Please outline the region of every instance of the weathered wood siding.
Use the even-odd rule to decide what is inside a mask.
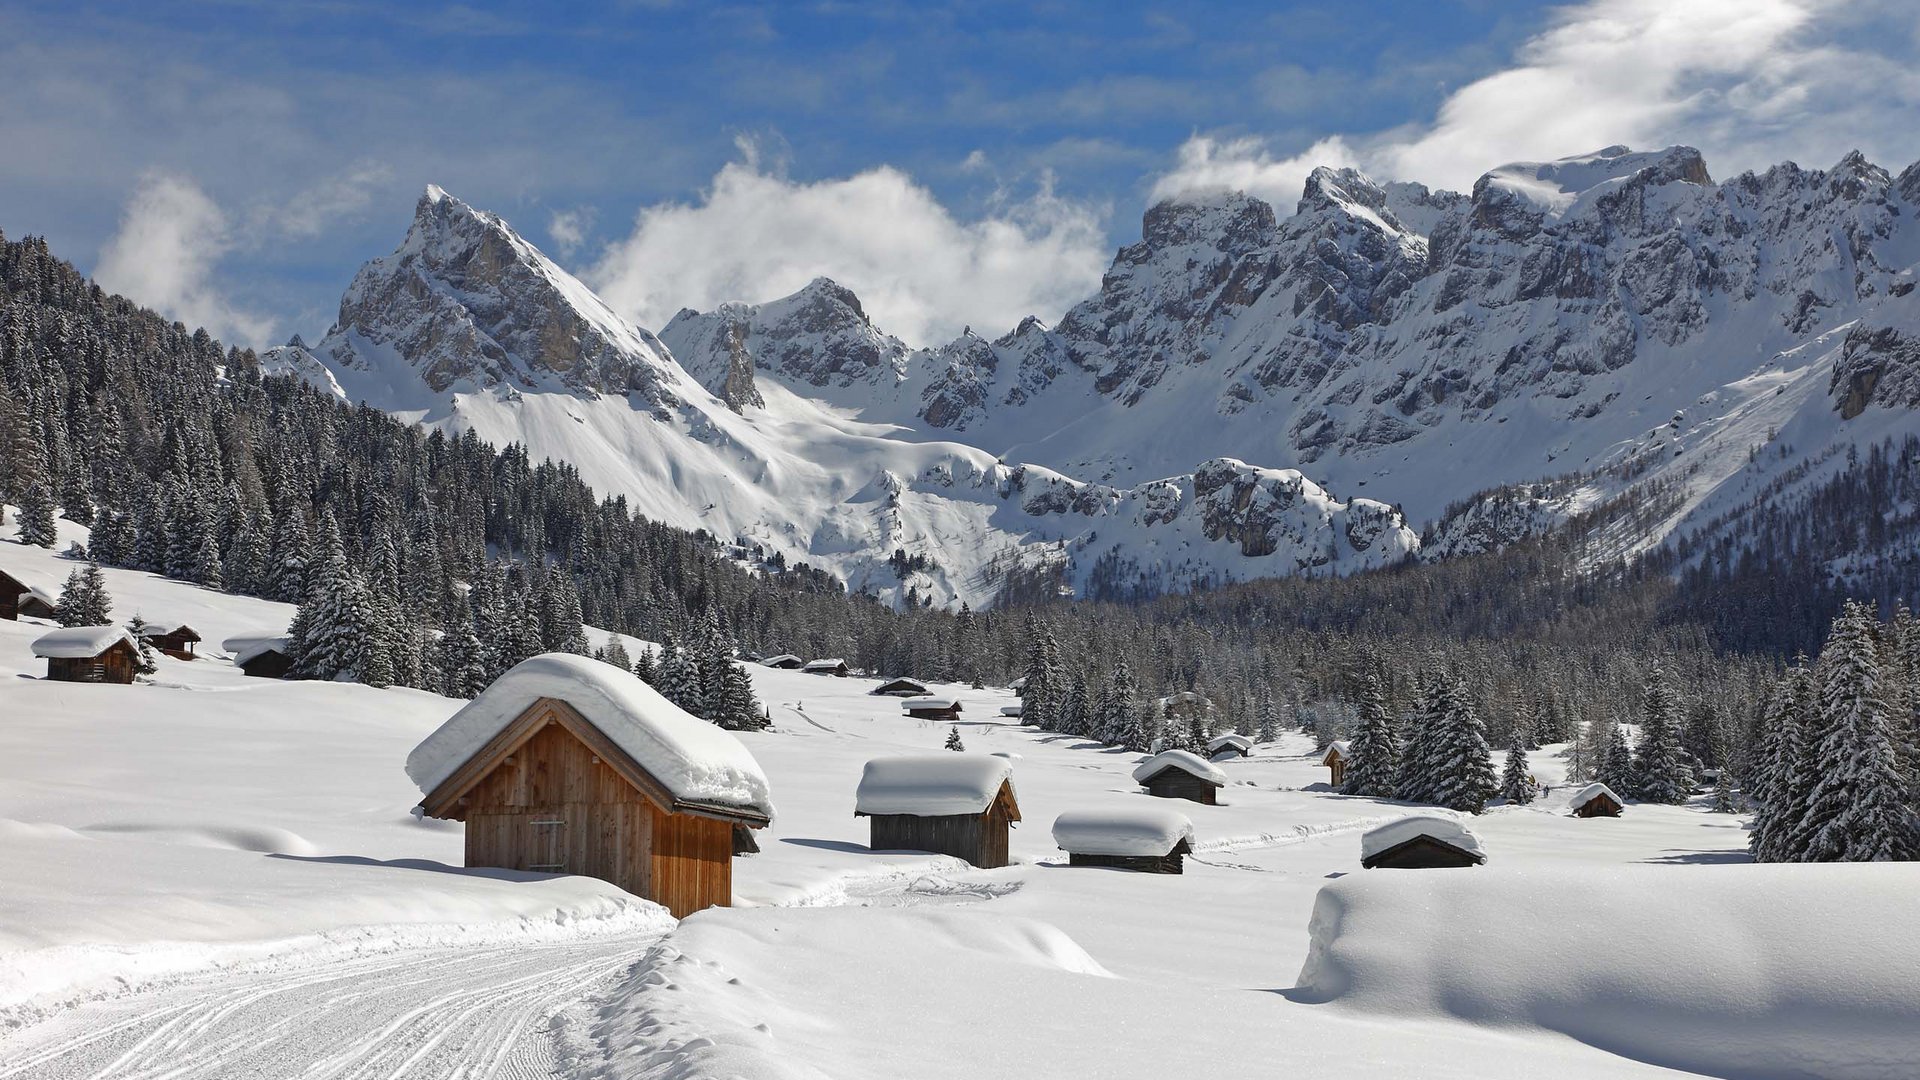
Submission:
[[[6,573],[0,571],[0,619],[17,621],[19,617],[18,599],[20,595],[26,591],[26,586]]]
[[[93,658],[49,658],[47,679],[51,681],[98,683],[131,684],[135,678],[136,655],[131,647],[122,643],[116,645],[100,656]]]
[[[722,820],[686,814],[667,815],[654,810],[653,824],[655,829],[651,862],[652,890],[649,897],[669,908],[677,918],[706,907],[731,905],[731,870],[733,850],[732,824]]]
[[[201,640],[199,636],[188,631],[157,635],[150,635],[146,639],[152,647],[170,656],[184,660],[195,660],[193,648],[195,642]]]
[[[285,654],[275,651],[269,651],[253,658],[241,666],[245,676],[279,679],[283,678],[291,671],[292,665],[291,660]]]
[[[1009,816],[1003,800],[997,800],[989,810],[981,814],[929,816],[903,815],[875,815],[871,817],[871,847],[876,850],[920,850],[952,855],[981,868],[993,868],[1008,865]]]
[[[1164,798],[1178,798],[1210,805],[1217,805],[1216,786],[1182,769],[1167,768],[1151,778],[1145,786],[1150,794]]]
[[[1330,770],[1330,786],[1337,788],[1343,785],[1346,759],[1334,756],[1325,763]]]
[[[1070,853],[1069,864],[1075,866],[1119,868],[1138,872],[1162,874],[1183,874],[1183,855],[1177,851],[1164,856],[1124,856]]]
[[[1622,808],[1620,804],[1611,799],[1604,796],[1600,796],[1592,799],[1575,810],[1575,815],[1582,818],[1589,818],[1602,816],[1615,817],[1620,815]]]
[[[1362,861],[1365,868],[1437,868],[1474,866],[1480,863],[1471,854],[1421,835]]]
[[[960,710],[956,705],[942,708],[914,708],[908,710],[908,715],[914,718],[933,720],[950,723],[958,722]]]

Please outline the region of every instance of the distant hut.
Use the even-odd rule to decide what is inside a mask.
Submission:
[[[870,846],[876,850],[922,850],[952,855],[984,869],[1008,865],[1009,827],[1021,817],[1011,778],[1012,761],[994,755],[947,753],[874,759],[866,764],[856,795],[855,815],[871,818]]]
[[[48,660],[47,680],[68,682],[128,684],[133,683],[138,661],[137,645],[131,635],[117,626],[62,627],[43,636],[33,643],[34,656]]]
[[[1569,806],[1573,816],[1588,818],[1603,816],[1619,817],[1623,808],[1622,800],[1605,783],[1592,783],[1584,787],[1573,796]]]
[[[869,692],[876,695],[911,697],[926,695],[930,692],[924,684],[907,678],[898,678],[882,683]]]
[[[1111,867],[1149,873],[1183,874],[1183,857],[1191,853],[1194,836],[1192,825],[1185,815],[1161,807],[1139,806],[1127,808],[1067,811],[1055,820],[1052,832],[1057,846],[1068,853],[1071,866]]]
[[[232,656],[233,663],[248,676],[275,679],[285,678],[292,670],[292,660],[289,651],[289,640],[286,636],[262,635],[228,638],[221,645]]]
[[[790,653],[782,653],[760,660],[761,666],[782,670],[796,670],[802,668],[805,662],[801,657]]]
[[[1236,733],[1229,733],[1214,737],[1207,744],[1210,759],[1219,760],[1250,756],[1253,746],[1252,740]]]
[[[1350,744],[1344,740],[1337,740],[1330,744],[1323,758],[1322,764],[1330,769],[1330,785],[1337,789],[1343,785],[1345,770],[1351,757]]]
[[[1013,718],[1018,718],[1024,715],[1024,703],[1017,703],[999,707],[999,713],[1003,716]]]
[[[576,655],[549,653],[519,663],[427,737],[407,758],[407,772],[425,795],[420,806],[425,816],[464,821],[467,866],[588,875],[665,906],[676,916],[732,902],[731,858],[743,848],[741,832],[768,826],[773,813],[764,772],[735,735],[690,715],[622,668]]]
[[[151,624],[140,636],[148,644],[166,655],[183,660],[195,660],[194,645],[203,639],[193,628],[185,624]]]
[[[1131,776],[1152,795],[1163,798],[1178,798],[1209,805],[1217,804],[1216,792],[1227,780],[1226,774],[1210,762],[1188,751],[1170,750],[1156,755],[1136,768]]]
[[[57,599],[51,594],[39,588],[29,587],[17,597],[18,616],[45,619],[55,619]]]
[[[957,721],[962,710],[960,702],[956,699],[949,697],[918,697],[903,700],[901,704],[904,714],[915,718],[933,720],[950,723]]]
[[[1011,681],[1008,686],[1015,694],[1024,698],[1027,681],[1023,675]]]
[[[19,617],[19,602],[22,595],[28,592],[28,586],[4,571],[0,569],[0,619],[16,622]]]
[[[1424,868],[1465,867],[1483,864],[1486,860],[1486,854],[1478,839],[1456,819],[1434,815],[1416,815],[1397,820],[1365,832],[1361,840],[1363,868]]]
[[[850,668],[844,660],[839,658],[824,658],[807,662],[802,669],[805,673],[843,678],[850,676]]]

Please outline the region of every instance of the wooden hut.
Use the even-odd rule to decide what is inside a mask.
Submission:
[[[819,675],[839,677],[844,678],[850,675],[850,668],[844,660],[839,658],[824,658],[807,662],[802,668],[805,673]]]
[[[906,678],[897,678],[883,683],[869,692],[876,695],[907,697],[923,696],[929,694],[929,689],[922,683]]]
[[[1183,857],[1191,852],[1194,833],[1187,816],[1161,807],[1137,806],[1111,809],[1067,811],[1054,822],[1053,833],[1057,846],[1068,853],[1071,866],[1109,867],[1149,873],[1183,874]]]
[[[1604,817],[1619,817],[1623,808],[1622,800],[1605,783],[1593,783],[1584,787],[1572,797],[1569,807],[1573,815],[1582,818]]]
[[[1330,770],[1330,785],[1337,789],[1343,785],[1345,770],[1351,755],[1349,742],[1342,740],[1337,740],[1329,745],[1321,763]]]
[[[877,759],[867,762],[856,795],[855,816],[870,817],[870,847],[876,850],[920,850],[952,855],[984,869],[1008,865],[1009,827],[1022,819],[1011,780],[1012,761],[998,756],[948,752]]]
[[[763,666],[781,670],[797,670],[804,666],[805,661],[799,656],[788,653],[783,653],[765,658],[759,661]]]
[[[1188,751],[1170,750],[1156,755],[1136,768],[1132,775],[1134,780],[1146,789],[1149,794],[1163,798],[1178,798],[1209,805],[1217,804],[1216,791],[1226,783],[1226,774],[1208,761]]]
[[[1245,736],[1233,732],[1215,737],[1208,742],[1207,747],[1210,759],[1219,760],[1250,756],[1253,746],[1252,740]]]
[[[28,593],[28,586],[4,571],[0,569],[0,619],[15,621],[19,618],[19,602],[23,594]]]
[[[911,717],[950,723],[958,721],[962,708],[957,699],[946,697],[918,697],[903,700],[901,704],[904,714]]]
[[[547,653],[513,667],[414,749],[406,769],[424,795],[420,808],[427,816],[466,822],[466,865],[597,877],[667,907],[675,916],[731,903],[731,858],[754,845],[739,832],[768,826],[772,812],[765,775],[736,736],[681,710],[626,670],[581,656]]]
[[[292,670],[292,661],[288,648],[288,637],[275,635],[229,637],[221,645],[232,656],[232,662],[250,677],[284,679]]]
[[[1024,703],[1017,703],[999,707],[999,714],[1005,717],[1016,718],[1023,716],[1024,710]]]
[[[185,624],[170,625],[162,624],[152,624],[141,634],[141,638],[152,647],[169,656],[183,660],[195,660],[194,645],[203,639],[192,627]]]
[[[34,655],[48,660],[47,680],[68,682],[132,684],[139,658],[133,637],[123,629],[113,626],[63,627],[42,636],[32,644]]]
[[[56,618],[57,597],[42,589],[29,587],[17,598],[18,616],[52,620]]]
[[[1486,854],[1478,839],[1456,819],[1434,815],[1417,815],[1397,820],[1368,831],[1362,835],[1362,868],[1431,868],[1476,866],[1486,862]]]

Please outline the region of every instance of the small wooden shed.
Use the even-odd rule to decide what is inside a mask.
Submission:
[[[1136,768],[1132,775],[1134,780],[1145,788],[1149,794],[1163,798],[1178,798],[1209,805],[1217,804],[1217,790],[1226,783],[1227,777],[1217,766],[1193,753],[1182,750],[1169,750],[1154,756]]]
[[[867,762],[856,793],[855,817],[870,817],[870,847],[876,850],[920,850],[952,855],[984,869],[1008,865],[1010,826],[1022,819],[1011,779],[1012,761],[998,756],[947,752],[876,759]]]
[[[850,675],[850,668],[844,660],[839,658],[823,658],[807,662],[801,670],[810,674],[840,677],[844,678]]]
[[[29,591],[27,585],[0,569],[0,620],[17,621],[20,615],[19,604],[21,597]]]
[[[957,699],[946,697],[918,697],[903,700],[901,704],[904,714],[915,718],[934,720],[951,723],[958,720],[963,707]]]
[[[1194,833],[1187,816],[1155,805],[1122,808],[1066,811],[1055,820],[1052,833],[1058,847],[1067,852],[1071,866],[1109,867],[1149,873],[1183,874],[1183,857],[1191,853]]]
[[[923,696],[929,694],[928,687],[917,681],[905,678],[897,678],[882,683],[869,692],[876,695],[907,697]]]
[[[131,635],[116,626],[63,627],[44,635],[32,644],[34,655],[48,660],[47,679],[53,681],[96,683],[131,684],[134,680],[138,659],[137,647]]]
[[[1584,818],[1621,816],[1623,801],[1605,783],[1592,783],[1582,788],[1570,799],[1569,808],[1574,816]]]
[[[18,597],[18,616],[45,619],[55,619],[58,600],[54,595],[42,589],[30,587]]]
[[[428,816],[466,822],[466,865],[596,877],[665,906],[676,916],[731,903],[731,859],[738,851],[754,849],[749,831],[770,825],[772,810],[765,774],[736,736],[682,711],[628,671],[590,658],[550,652],[514,666],[413,750],[406,769],[424,795],[420,808]]]
[[[1477,866],[1486,862],[1486,854],[1477,837],[1456,819],[1431,815],[1416,815],[1397,820],[1364,833],[1361,840],[1363,868],[1433,868]]]
[[[203,639],[193,628],[185,624],[168,625],[164,624],[152,624],[141,636],[150,646],[171,657],[189,661],[195,659],[194,646]]]
[[[275,679],[284,678],[292,671],[292,661],[288,648],[288,638],[282,635],[261,635],[227,638],[221,646],[232,655],[233,662],[246,676]]]
[[[1216,736],[1208,742],[1207,747],[1211,759],[1219,760],[1250,756],[1253,746],[1252,740],[1245,736],[1235,733],[1230,733]]]
[[[1329,745],[1323,758],[1322,764],[1330,769],[1330,785],[1337,790],[1344,784],[1344,774],[1351,754],[1349,742],[1343,740],[1337,740]]]
[[[796,670],[802,668],[805,662],[801,657],[790,653],[783,653],[768,657],[759,661],[763,666],[781,670]]]

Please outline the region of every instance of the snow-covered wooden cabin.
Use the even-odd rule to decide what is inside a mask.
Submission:
[[[1589,818],[1602,816],[1617,817],[1622,813],[1623,802],[1615,792],[1604,783],[1592,783],[1577,791],[1568,805],[1574,817]]]
[[[1008,705],[1001,706],[999,710],[1000,715],[1012,718],[1018,718],[1024,715],[1024,703],[1017,703]]]
[[[232,656],[232,661],[246,676],[277,679],[286,677],[292,671],[292,660],[289,650],[289,639],[283,635],[253,635],[228,638],[221,645]]]
[[[140,637],[154,648],[165,654],[181,660],[194,660],[194,645],[203,639],[192,627],[185,624],[161,624],[149,624]]]
[[[837,658],[822,658],[807,662],[802,668],[805,673],[819,675],[847,678],[851,672],[849,667],[843,659]]]
[[[1235,733],[1228,733],[1213,737],[1207,744],[1210,759],[1220,760],[1249,756],[1253,748],[1253,741],[1245,736]]]
[[[1052,831],[1057,847],[1069,853],[1070,866],[1110,867],[1149,873],[1183,874],[1183,857],[1191,853],[1194,834],[1190,820],[1182,813],[1156,806],[1138,806],[1125,808],[1070,810],[1057,817]]]
[[[28,593],[28,586],[4,571],[0,569],[0,619],[15,621],[20,617],[19,602],[23,594]]]
[[[665,906],[676,916],[732,903],[731,860],[737,850],[751,850],[735,833],[768,826],[773,812],[766,776],[744,745],[732,734],[687,713],[622,668],[576,655],[549,653],[519,663],[437,729],[408,756],[407,771],[424,795],[420,808],[428,816],[466,822],[466,865],[596,877]]]
[[[56,619],[57,597],[44,589],[30,587],[18,597],[18,614],[22,617],[28,617],[46,619]]]
[[[1321,764],[1330,769],[1330,785],[1337,789],[1344,784],[1344,774],[1351,755],[1350,744],[1344,740],[1336,740],[1328,746]]]
[[[806,662],[800,657],[790,653],[783,653],[768,657],[759,661],[763,666],[780,670],[796,670],[802,668]]]
[[[904,678],[897,678],[882,683],[869,692],[876,695],[907,697],[923,696],[929,694],[928,686],[915,680]]]
[[[1362,868],[1422,868],[1465,867],[1483,864],[1486,860],[1486,854],[1477,837],[1456,819],[1434,815],[1414,815],[1368,830],[1361,838]]]
[[[48,660],[47,680],[55,681],[130,684],[134,681],[138,659],[137,647],[131,635],[117,626],[62,627],[43,636],[33,643],[34,656]]]
[[[908,716],[951,723],[957,721],[962,710],[961,704],[957,699],[950,697],[927,696],[904,699],[901,703],[903,713]]]
[[[876,850],[920,850],[952,855],[984,869],[1008,865],[1009,829],[1021,816],[1011,778],[1012,762],[1003,756],[947,753],[873,759],[866,764],[856,795],[855,816],[870,817],[870,847]]]
[[[1210,762],[1188,751],[1168,750],[1156,755],[1133,770],[1132,778],[1152,795],[1163,798],[1178,798],[1209,805],[1217,804],[1217,790],[1227,782],[1226,774]]]

